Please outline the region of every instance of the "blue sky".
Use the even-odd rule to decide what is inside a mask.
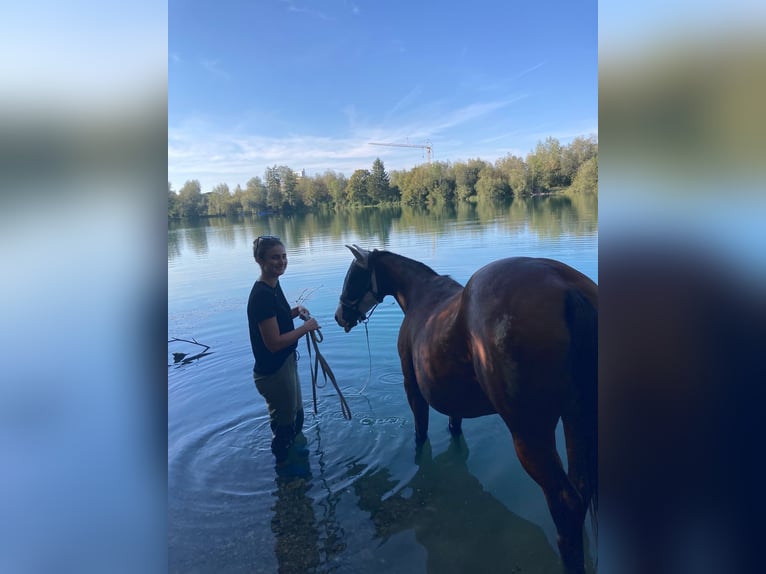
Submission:
[[[170,0],[168,7],[168,178],[176,191],[189,179],[199,179],[204,193],[223,182],[232,190],[255,176],[263,178],[266,166],[285,165],[312,175],[331,169],[349,176],[357,169],[369,169],[377,156],[382,159],[387,170],[408,169],[427,160],[424,149],[370,146],[370,141],[418,145],[431,141],[434,160],[453,162],[477,157],[491,162],[510,153],[524,156],[549,135],[565,144],[579,135],[597,134],[597,5],[595,1],[475,1],[468,3],[442,3],[405,0],[366,2],[359,0],[183,0]]]

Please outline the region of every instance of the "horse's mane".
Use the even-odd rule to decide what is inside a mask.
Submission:
[[[384,256],[392,256],[405,262],[411,267],[419,269],[433,275],[440,275],[427,265],[421,262],[396,253],[385,250],[379,250],[375,249],[370,254],[370,260],[373,261],[379,257]]]
[[[370,258],[371,262],[380,257],[391,256],[413,269],[418,270],[434,277],[434,282],[431,287],[443,288],[447,291],[453,291],[455,286],[462,288],[462,285],[456,281],[449,275],[441,275],[427,265],[421,262],[402,255],[385,250],[379,250],[375,249],[370,254]]]

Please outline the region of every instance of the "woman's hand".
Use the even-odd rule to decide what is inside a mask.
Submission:
[[[309,310],[305,307],[301,305],[297,305],[295,308],[295,315],[301,318],[302,320],[306,321],[311,318]]]
[[[321,328],[315,318],[308,318],[303,325],[307,332],[313,331],[317,330]]]

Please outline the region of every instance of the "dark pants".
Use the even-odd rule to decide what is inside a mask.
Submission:
[[[304,415],[302,405],[302,395],[297,372],[297,358],[294,352],[275,373],[265,375],[254,373],[254,379],[255,385],[260,394],[265,398],[269,413],[270,425],[273,436],[271,448],[278,464],[287,458],[289,448],[292,444],[296,434],[302,430]]]

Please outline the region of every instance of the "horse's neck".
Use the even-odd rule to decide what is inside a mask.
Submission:
[[[452,295],[461,290],[462,286],[453,280],[439,275],[433,270],[424,264],[397,254],[387,252],[381,254],[376,264],[378,272],[378,281],[383,295],[392,295],[397,301],[403,312],[407,312],[409,307],[425,304],[432,304],[436,301],[442,301],[445,296]]]

